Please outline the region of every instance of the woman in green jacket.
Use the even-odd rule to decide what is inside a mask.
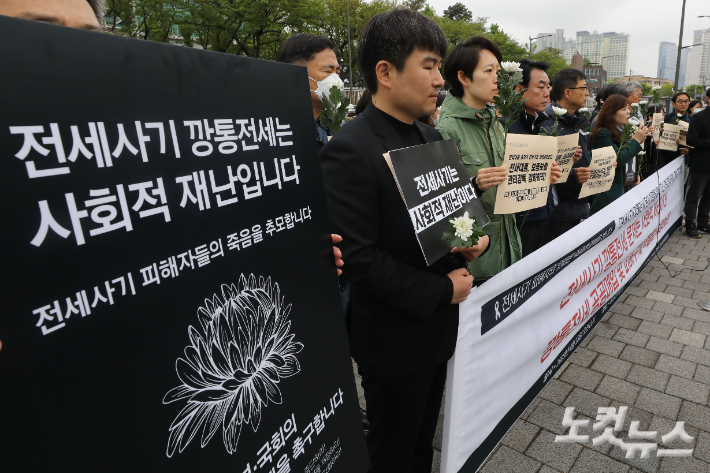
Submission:
[[[627,104],[626,98],[620,95],[612,95],[605,101],[594,125],[588,141],[592,150],[612,146],[617,156],[615,164],[616,168],[612,185],[608,191],[590,197],[590,213],[594,214],[602,209],[624,194],[624,165],[631,161],[641,150],[641,145],[650,133],[646,126],[641,125],[628,144],[619,151],[622,129],[628,123],[630,116],[630,110]]]
[[[507,171],[502,165],[504,153],[504,129],[498,120],[495,108],[491,105],[497,92],[497,75],[502,57],[500,50],[492,41],[482,37],[472,37],[456,46],[447,58],[444,73],[452,89],[443,102],[437,128],[444,138],[455,140],[469,176],[476,179],[476,185],[482,193],[480,199],[491,222],[483,228],[485,232],[490,237],[489,250],[480,257],[469,264],[469,271],[474,277],[474,286],[495,275],[522,258],[521,244],[514,214],[497,215],[493,213],[498,185],[507,179]]]

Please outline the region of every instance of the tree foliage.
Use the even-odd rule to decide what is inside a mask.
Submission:
[[[554,48],[546,48],[546,49],[533,53],[531,59],[535,61],[544,62],[550,64],[550,68],[546,71],[550,79],[552,79],[556,73],[563,69],[570,67],[564,57],[561,50]]]
[[[641,83],[642,89],[642,94],[645,96],[651,95],[652,89],[652,88],[649,84],[645,83]]]
[[[660,93],[661,91],[661,97],[672,97],[674,93],[673,90],[673,84],[671,83],[666,83],[661,86]]]
[[[454,21],[471,21],[472,17],[471,11],[463,4],[459,2],[454,4],[450,6],[443,12],[444,16]]]
[[[355,85],[362,85],[356,62],[356,48],[360,33],[369,19],[379,13],[403,7],[418,11],[434,19],[444,31],[450,50],[458,43],[474,35],[485,35],[500,47],[505,61],[518,61],[527,55],[527,50],[496,24],[487,27],[488,18],[480,17],[474,19],[470,10],[462,3],[454,3],[439,16],[426,0],[296,0],[107,0],[106,29],[114,34],[161,42],[180,42],[189,47],[198,46],[209,50],[273,60],[277,59],[279,46],[289,35],[305,32],[323,35],[333,41],[342,64],[342,77],[347,78],[351,72],[348,60],[348,44],[352,49],[352,72]],[[350,9],[350,40],[349,44],[346,9],[348,2]],[[553,62],[558,58],[553,54],[547,62]]]

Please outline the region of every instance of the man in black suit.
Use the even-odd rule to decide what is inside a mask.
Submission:
[[[353,284],[347,322],[351,350],[361,376],[371,428],[367,438],[371,472],[430,472],[433,455],[432,446],[446,375],[446,362],[454,353],[458,324],[458,303],[467,298],[474,280],[465,269],[465,262],[479,256],[488,245],[488,237],[481,238],[477,247],[454,252],[427,266],[414,232],[411,220],[383,154],[388,151],[443,139],[436,130],[415,120],[434,112],[439,88],[445,84],[438,68],[448,47],[443,32],[431,19],[411,10],[394,10],[371,18],[361,34],[358,46],[359,67],[372,94],[372,102],[363,113],[336,134],[320,153],[332,230],[342,235],[343,274]]]
[[[685,207],[686,231],[688,235],[696,238],[700,238],[699,230],[710,234],[710,106],[710,88],[706,92],[705,100],[708,105],[703,111],[694,114],[691,119],[686,139],[688,144],[694,147],[689,174],[690,185],[686,197]]]

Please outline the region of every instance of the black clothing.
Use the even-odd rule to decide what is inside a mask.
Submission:
[[[687,143],[694,147],[692,151],[693,159],[691,166],[691,171],[696,171],[710,173],[710,106],[695,114],[691,119],[687,136]]]
[[[341,235],[344,241],[339,244],[344,259],[343,274],[352,285],[346,321],[351,352],[358,365],[367,404],[367,414],[371,424],[367,439],[372,472],[431,471],[432,443],[439,411],[447,361],[454,354],[458,325],[458,305],[452,304],[453,284],[447,273],[465,267],[465,260],[459,255],[450,253],[427,266],[412,225],[410,217],[383,153],[408,146],[442,140],[441,135],[430,126],[417,122],[412,125],[402,123],[369,104],[364,112],[339,131],[320,153],[329,214],[333,232]]]
[[[661,154],[663,159],[663,165],[667,164],[671,162],[677,158],[680,154],[680,149],[685,148],[685,146],[678,145],[678,151],[661,150]],[[664,119],[664,123],[672,123],[677,116],[676,112],[674,111],[665,115]],[[679,122],[681,120],[690,123],[690,116],[687,111],[682,117],[678,117]],[[685,156],[687,166],[690,160],[689,156],[687,155]]]
[[[697,218],[697,223],[700,228],[708,225],[710,218],[710,173],[706,172],[701,172],[691,168],[689,176],[689,188],[686,197],[684,210],[686,223],[695,223]]]
[[[366,439],[371,465],[367,473],[431,473],[433,456],[432,442],[436,429],[446,376],[446,363],[414,375],[397,377],[381,377],[362,374],[362,385],[365,395],[370,430]]]
[[[548,227],[560,224],[562,222],[575,224],[589,217],[589,202],[587,197],[579,199],[579,195],[582,187],[576,180],[576,169],[580,167],[587,167],[591,164],[587,146],[587,133],[583,130],[590,125],[587,116],[578,111],[573,114],[567,113],[559,118],[560,136],[579,132],[579,145],[582,149],[582,158],[573,165],[566,183],[556,185],[559,202],[551,218]],[[542,124],[546,128],[551,128],[555,122],[551,118]],[[546,111],[549,116],[554,116],[552,105],[559,106],[553,102]],[[565,229],[569,225],[563,225]]]
[[[545,229],[548,223],[547,219],[542,221],[526,222],[518,225],[522,248],[522,257],[524,258],[538,249],[545,245],[544,238]]]
[[[560,221],[547,225],[543,237],[543,245],[545,245],[573,228],[581,222],[581,218],[580,220]]]

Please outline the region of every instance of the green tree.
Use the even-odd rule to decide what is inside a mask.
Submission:
[[[416,11],[421,12],[428,6],[426,0],[405,0],[402,5],[406,8]]]
[[[588,58],[585,56],[583,57],[584,63],[584,65],[591,65],[592,63],[592,61]]]
[[[472,14],[470,10],[463,4],[459,2],[452,5],[445,10],[444,11],[444,16],[452,20],[457,21],[470,21],[472,18]]]
[[[672,97],[674,93],[673,90],[673,84],[669,83],[668,83],[661,85],[661,97]]]
[[[642,92],[644,96],[651,95],[652,89],[652,88],[649,84],[645,83],[641,83],[642,88]]]
[[[561,50],[554,48],[546,48],[546,49],[533,53],[531,59],[534,61],[544,62],[550,64],[550,68],[546,72],[551,80],[556,73],[565,68],[569,67],[563,55]]]

